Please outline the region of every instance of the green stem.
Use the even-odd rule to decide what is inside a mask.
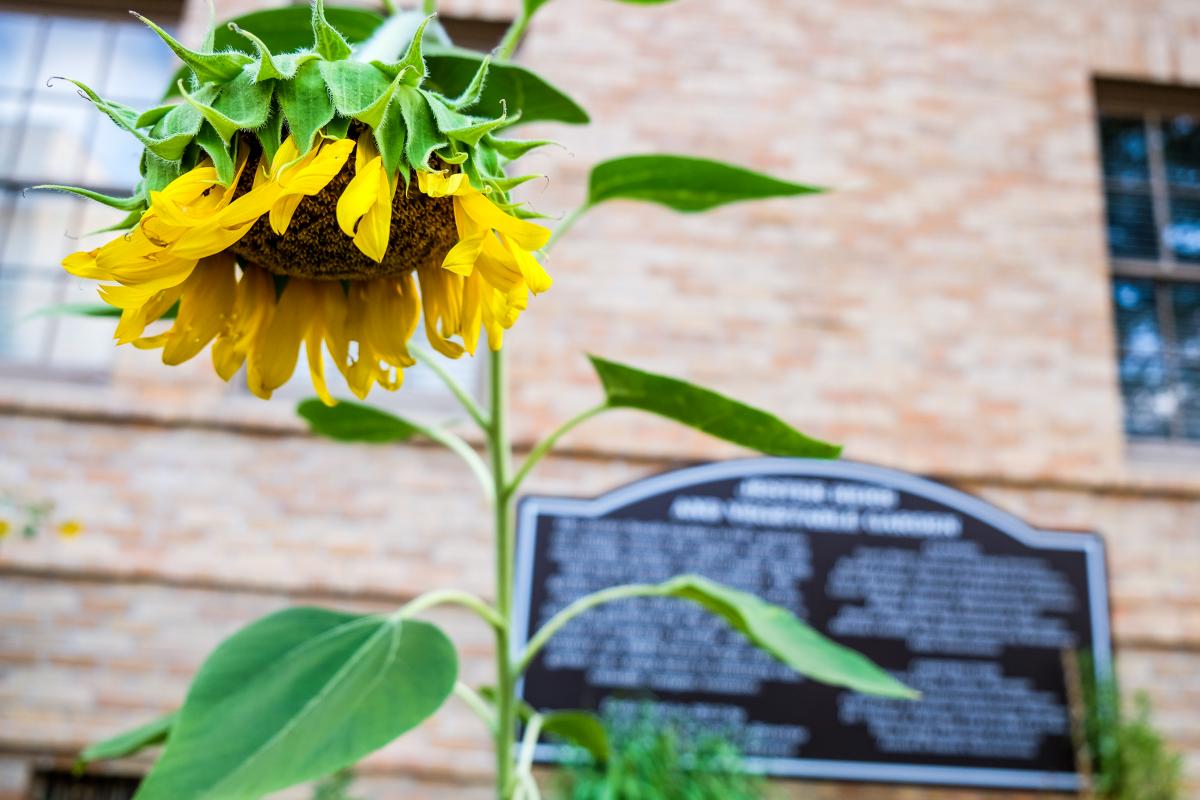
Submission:
[[[484,433],[490,428],[490,423],[485,412],[470,393],[458,383],[433,354],[426,351],[422,348],[410,345],[410,351],[414,357],[432,371],[447,387],[479,427]]]
[[[476,596],[460,590],[436,590],[419,596],[401,607],[396,613],[401,617],[412,617],[421,612],[439,605],[456,604],[471,610],[498,631],[504,630],[507,626],[506,620],[498,614],[496,610]]]
[[[613,587],[596,592],[578,599],[560,611],[545,624],[529,641],[525,649],[516,662],[515,673],[519,677],[528,667],[547,641],[573,618],[597,606],[617,600],[636,597],[659,596],[663,594],[661,586],[654,584],[627,584]]]
[[[586,203],[574,209],[569,213],[558,223],[544,249],[549,250],[561,238],[572,229],[574,225],[591,206]]]
[[[522,38],[530,20],[529,16],[523,9],[507,30],[501,42],[496,51],[496,61],[502,61],[509,60]]]
[[[540,797],[532,773],[532,766],[536,745],[540,736],[544,720],[540,714],[535,714],[527,722],[519,755],[516,776],[518,780],[523,782],[529,787],[525,792],[532,798]]]
[[[602,403],[579,414],[564,423],[556,430],[536,445],[530,452],[509,484],[508,489],[511,494],[515,494],[524,480],[540,460],[549,453],[561,438],[576,427],[591,418],[608,409],[607,404]]]
[[[455,695],[477,715],[485,724],[494,737],[496,731],[496,716],[490,705],[478,693],[462,682],[457,682],[454,688]]]
[[[437,0],[423,0],[422,12],[427,16],[436,13],[437,9]]]
[[[493,497],[495,492],[493,477],[487,466],[471,446],[458,436],[440,427],[413,425],[420,433],[433,441],[440,443],[459,456],[473,472],[480,484],[485,494],[489,499]]]
[[[495,513],[496,593],[496,609],[504,620],[510,619],[512,607],[514,540],[513,494],[510,490],[511,448],[507,426],[507,379],[504,350],[491,351],[490,380],[491,425],[488,430],[488,444],[492,459],[493,499]],[[498,800],[508,800],[513,790],[513,746],[516,728],[516,705],[515,698],[516,678],[511,657],[508,626],[497,632],[496,734],[495,739],[497,773],[496,778]]]

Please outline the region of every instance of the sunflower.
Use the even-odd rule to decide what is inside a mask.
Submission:
[[[71,187],[58,187],[128,211],[119,237],[96,249],[67,256],[62,265],[74,275],[99,281],[102,300],[121,310],[116,342],[161,351],[164,364],[181,364],[210,346],[215,371],[227,382],[244,367],[250,391],[266,399],[292,376],[303,345],[314,387],[324,401],[332,404],[324,372],[326,362],[334,364],[360,399],[374,386],[399,389],[405,369],[415,363],[407,345],[422,321],[431,346],[449,358],[475,353],[482,330],[495,350],[529,301],[552,283],[533,254],[546,245],[550,233],[507,195],[523,178],[506,178],[503,165],[541,143],[504,140],[495,135],[515,117],[482,118],[467,112],[479,100],[489,67],[486,58],[461,96],[450,99],[427,84],[421,41],[430,18],[407,32],[406,51],[398,61],[377,58],[403,28],[404,19],[393,19],[356,51],[327,23],[321,0],[313,0],[313,48],[275,56],[255,34],[237,29],[259,53],[212,52],[212,36],[201,52],[187,49],[150,21],[144,20],[186,64],[172,102],[141,113],[101,98],[83,83],[73,81],[96,107],[144,143],[139,187],[132,198],[114,198]],[[174,312],[170,328],[148,336],[146,328]]]

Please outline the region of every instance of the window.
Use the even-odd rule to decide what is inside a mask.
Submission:
[[[53,76],[68,76],[85,82],[103,96],[137,107],[156,105],[160,88],[144,76],[168,74],[172,56],[153,32],[132,19],[69,15],[59,3],[51,13],[0,9],[0,362],[7,370],[32,368],[104,375],[112,356],[110,320],[30,315],[42,308],[64,302],[96,303],[94,287],[70,277],[59,267],[63,255],[91,244],[71,237],[112,224],[122,213],[62,193],[24,191],[30,186],[47,183],[80,185],[109,194],[128,195],[136,184],[140,144],[101,115],[65,81],[46,82]],[[91,12],[105,4],[76,4]]]
[[[1200,442],[1200,91],[1102,81],[1097,88],[1108,241],[1118,345],[1118,367],[1126,434],[1135,439]]]
[[[48,771],[37,773],[34,778],[30,797],[34,800],[128,800],[132,798],[139,784],[139,780],[134,778],[111,776],[76,776],[67,772]]]

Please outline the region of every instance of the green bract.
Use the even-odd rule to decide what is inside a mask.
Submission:
[[[313,0],[311,14],[299,7],[249,14],[212,31],[201,50],[190,50],[155,23],[139,15],[185,65],[171,80],[165,104],[142,112],[101,97],[84,83],[71,79],[84,96],[116,124],[144,144],[139,183],[132,197],[118,198],[68,186],[39,187],[70,191],[129,213],[116,228],[132,227],[149,206],[151,195],[208,157],[223,184],[234,180],[237,144],[246,136],[256,140],[266,160],[273,157],[285,137],[292,135],[302,156],[322,137],[340,140],[365,127],[371,130],[389,176],[409,182],[414,170],[432,170],[440,163],[454,165],[501,207],[518,213],[506,195],[516,182],[505,175],[504,165],[543,143],[500,139],[498,133],[520,121],[527,106],[531,119],[586,122],[587,114],[563,93],[529,71],[509,64],[493,68],[488,57],[447,48],[444,33],[427,36],[433,16],[397,14],[385,21],[371,12],[333,8],[327,17],[323,0]],[[443,46],[427,59],[426,40]],[[306,33],[298,15],[307,15]],[[345,33],[329,19],[342,23]]]

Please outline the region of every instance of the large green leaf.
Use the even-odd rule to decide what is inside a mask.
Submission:
[[[520,113],[521,122],[552,121],[576,124],[588,123],[589,118],[585,110],[563,92],[532,71],[512,63],[493,61],[478,101],[467,109],[472,115],[491,118],[500,117],[506,110],[510,117]],[[464,49],[427,47],[426,64],[429,72],[425,85],[449,97],[458,97],[464,94],[478,74],[486,55]]]
[[[808,437],[774,415],[747,405],[705,388],[676,379],[644,371],[594,356],[588,356],[603,385],[608,407],[637,409],[664,417],[741,446],[774,456],[825,458],[836,458],[842,450],[839,446]]]
[[[617,158],[597,164],[590,174],[587,206],[594,206],[604,201],[620,199],[652,202],[683,212],[696,212],[735,202],[818,193],[824,191],[819,187],[789,182],[739,167],[711,160],[667,154],[652,154]]]
[[[544,733],[569,742],[586,750],[597,762],[602,763],[608,760],[610,753],[610,745],[606,729],[600,719],[593,713],[580,710],[566,710],[547,713],[543,717],[542,729]]]
[[[195,678],[172,729],[164,752],[135,795],[136,800],[248,800],[332,773],[355,762],[409,730],[434,713],[451,693],[457,677],[457,658],[452,644],[440,630],[430,624],[391,616],[350,614],[315,608],[295,608],[263,617],[227,639],[210,655]]]
[[[170,712],[147,723],[89,746],[81,752],[76,765],[83,766],[91,762],[129,757],[147,748],[164,744],[178,712]]]
[[[919,694],[898,681],[864,656],[825,637],[786,609],[766,602],[751,594],[723,586],[696,575],[682,575],[660,584],[661,595],[695,602],[722,618],[757,646],[801,674],[820,682],[875,695],[914,700]]]
[[[335,440],[349,442],[388,443],[408,440],[420,431],[416,426],[401,418],[368,405],[347,401],[340,401],[331,408],[315,397],[298,403],[297,414],[307,421],[312,432]]]

